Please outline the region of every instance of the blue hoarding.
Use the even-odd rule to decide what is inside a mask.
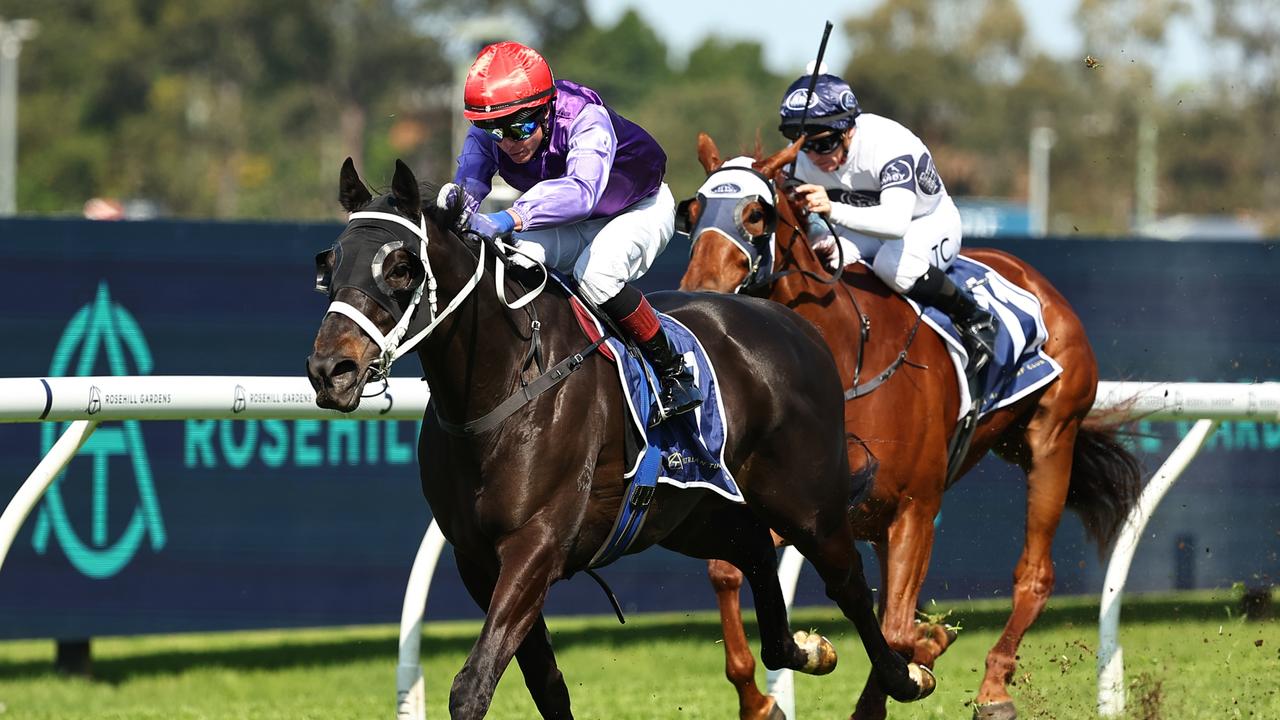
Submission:
[[[974,239],[980,239],[984,244],[990,238],[1010,238],[1025,237],[1031,233],[1030,213],[1026,204],[1000,199],[960,197],[954,199],[961,216],[964,237],[971,246],[975,244]]]
[[[0,574],[0,637],[66,637],[184,630],[395,622],[413,555],[430,516],[419,492],[414,457],[417,422],[188,421],[104,424],[25,524]],[[8,345],[0,360],[0,376],[131,374],[300,375],[326,300],[312,292],[314,253],[333,242],[337,224],[90,223],[82,221],[0,220],[0,284],[7,292],[0,330]],[[1050,276],[1084,318],[1106,379],[1223,380],[1280,379],[1280,317],[1263,310],[1276,301],[1277,246],[1079,240],[1001,241]],[[1225,422],[1208,450],[1164,503],[1133,569],[1137,588],[1221,584],[1276,574],[1280,549],[1280,426]],[[1006,594],[1021,544],[1025,496],[1021,476],[990,459],[948,494],[925,597]],[[629,610],[714,606],[700,563],[659,550],[624,559],[604,572]],[[56,425],[0,425],[0,493],[7,502],[61,429]],[[1076,520],[1066,518],[1056,546],[1059,590],[1091,593],[1100,586],[1100,567]],[[432,617],[477,616],[447,560],[430,596]],[[609,612],[595,585],[577,578],[552,590],[550,612]],[[676,286],[688,249],[676,244],[642,283],[649,290]],[[1185,428],[1170,424],[1137,441],[1154,466]],[[823,600],[810,577],[801,589],[800,602]],[[397,374],[411,375],[418,369],[412,361],[397,365]]]

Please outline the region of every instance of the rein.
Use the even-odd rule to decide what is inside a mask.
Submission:
[[[926,366],[908,361],[908,352],[923,321],[923,313],[917,313],[915,321],[909,331],[904,345],[893,361],[865,384],[860,384],[861,373],[867,344],[870,338],[871,321],[861,308],[856,295],[847,285],[842,285],[853,306],[859,322],[859,343],[852,384],[843,394],[846,402],[868,395],[882,385],[904,364],[922,369]],[[786,271],[778,276],[792,272],[798,272],[815,281],[825,285],[832,285],[842,276],[844,263],[843,246],[829,218],[822,217],[835,241],[837,252],[837,269],[829,280],[809,271],[797,268]],[[798,226],[783,219],[784,223],[793,230],[793,238],[798,235],[807,242],[807,237]],[[798,182],[793,167],[787,169],[787,182]],[[780,202],[788,202],[785,197],[779,197]]]
[[[342,301],[332,301],[326,313],[342,314],[352,320],[376,342],[381,350],[379,358],[370,365],[373,381],[382,380],[388,377],[392,364],[422,341],[469,296],[478,284],[484,272],[484,248],[482,244],[475,272],[442,312],[437,312],[437,282],[427,254],[429,240],[427,232],[425,214],[421,214],[417,225],[400,215],[377,211],[352,212],[348,218],[348,226],[355,221],[364,219],[394,222],[411,230],[419,239],[418,256],[425,272],[426,280],[417,287],[409,304],[401,318],[388,334],[384,335],[374,322],[358,309]],[[407,341],[403,339],[420,306],[424,289],[427,290],[431,319],[426,327]]]
[[[765,289],[779,280],[793,274],[800,274],[824,285],[835,285],[841,277],[841,272],[837,271],[826,277],[805,269],[797,267],[777,272],[773,272],[764,277],[759,277],[759,269],[762,265],[757,261],[753,266],[746,282],[740,287],[739,292],[751,293],[755,291]],[[792,229],[794,234],[801,234],[800,227],[780,217],[779,222]],[[837,242],[837,247],[841,261],[844,253]],[[859,309],[859,315],[866,321]],[[856,308],[857,303],[855,298],[854,302]]]
[[[505,267],[510,261],[502,250],[522,253],[511,245],[497,241],[477,233],[470,234],[478,240],[483,256],[483,248],[492,243],[492,250],[499,261],[495,270],[495,286],[498,298],[511,309],[526,306],[531,318],[530,347],[521,364],[520,387],[490,411],[478,418],[460,423],[451,422],[442,417],[437,406],[435,413],[441,428],[452,435],[467,437],[479,435],[495,429],[514,413],[537,397],[559,384],[582,367],[587,357],[598,350],[608,337],[603,336],[550,368],[545,370],[540,336],[542,323],[537,319],[536,306],[528,303],[545,288],[548,274],[541,262],[543,278],[538,288],[511,304],[506,301],[505,287],[506,283]],[[531,381],[525,382],[523,375],[535,361],[541,373]]]
[[[475,270],[464,286],[442,311],[437,311],[437,282],[428,254],[429,239],[426,228],[426,214],[421,214],[417,225],[400,215],[378,211],[362,211],[349,214],[349,224],[358,220],[377,220],[393,222],[411,230],[419,240],[418,258],[424,269],[426,280],[415,289],[412,299],[399,321],[385,336],[370,319],[358,309],[342,301],[333,301],[327,312],[342,314],[355,322],[378,344],[381,350],[380,356],[370,367],[374,381],[386,379],[393,363],[413,349],[425,339],[470,296],[481,280],[485,267],[485,250],[488,244],[481,241]],[[495,295],[508,309],[517,309],[528,304],[544,290],[547,277],[544,266],[542,283],[515,301],[508,301],[504,290],[505,266],[509,261],[495,246]],[[427,293],[431,319],[426,327],[407,340],[403,340],[420,307],[424,289]]]

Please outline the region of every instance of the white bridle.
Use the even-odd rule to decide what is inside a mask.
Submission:
[[[345,302],[333,300],[326,312],[344,315],[353,321],[377,343],[380,349],[379,358],[370,365],[374,380],[386,379],[393,363],[429,336],[440,323],[459,307],[478,285],[484,270],[486,243],[481,242],[475,271],[464,286],[441,312],[437,312],[437,282],[428,257],[427,249],[429,241],[424,213],[417,225],[400,215],[377,211],[362,211],[349,214],[348,222],[363,219],[372,219],[394,222],[411,230],[420,240],[419,257],[425,272],[425,280],[416,289],[401,318],[386,335],[360,310]],[[505,274],[505,263],[502,257],[495,258],[495,295],[510,309],[518,309],[535,299],[546,286],[547,270],[535,259],[510,245],[496,241],[500,249],[522,255],[536,263],[543,269],[543,277],[539,286],[512,302],[507,301],[503,285]],[[403,340],[421,302],[425,289],[432,320],[425,328],[407,340]]]

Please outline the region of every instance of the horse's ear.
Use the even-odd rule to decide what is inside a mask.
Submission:
[[[352,212],[368,203],[373,197],[358,175],[351,157],[347,157],[343,164],[340,174],[339,202],[348,212]]]
[[[698,158],[705,171],[709,174],[718,169],[723,163],[717,147],[714,142],[708,134],[704,132],[700,132],[698,136]]]
[[[772,156],[756,164],[756,169],[771,180],[783,166],[793,162],[796,158],[804,140],[803,135],[793,143]]]
[[[417,216],[421,211],[421,199],[417,181],[412,171],[401,160],[397,158],[392,183],[392,194],[395,199],[397,206],[413,217]]]

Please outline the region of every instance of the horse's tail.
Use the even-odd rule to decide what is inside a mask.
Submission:
[[[1097,544],[1101,555],[1109,550],[1131,509],[1136,505],[1142,486],[1142,467],[1140,462],[1124,445],[1121,439],[1125,422],[1122,418],[1088,417],[1081,425],[1074,445],[1072,470],[1068,487],[1067,505],[1079,515],[1091,540]]]

